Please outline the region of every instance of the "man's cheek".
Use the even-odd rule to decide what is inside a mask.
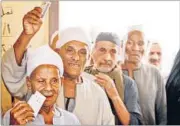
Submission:
[[[42,91],[44,88],[44,86],[39,84],[35,84],[34,88],[36,92],[37,91]]]
[[[72,59],[73,55],[66,54],[64,57],[65,60],[69,60]]]
[[[83,69],[85,65],[87,60],[85,59],[82,63],[82,64]]]
[[[59,93],[59,90],[60,86],[58,85],[54,85],[53,90],[54,88],[54,93],[57,94]]]

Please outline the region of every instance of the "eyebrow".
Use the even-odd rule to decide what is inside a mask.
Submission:
[[[133,41],[133,42],[135,41],[129,38],[128,41]],[[137,42],[142,42],[145,43],[143,42],[145,41],[141,40]]]
[[[47,80],[47,78],[40,77],[36,77],[35,80],[44,79],[42,80]],[[56,77],[51,77],[51,79],[57,79],[58,80],[60,78]]]
[[[74,45],[68,45],[64,48],[72,47],[70,48],[76,49],[76,48],[72,46]],[[84,47],[83,47],[78,50],[78,51],[83,49],[88,51],[88,48]]]
[[[36,80],[42,79],[45,80],[48,78],[46,78],[36,76],[35,79]]]
[[[74,48],[74,47],[70,45],[66,45],[65,48],[72,47],[70,48]]]

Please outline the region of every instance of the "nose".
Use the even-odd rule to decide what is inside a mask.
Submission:
[[[111,55],[108,53],[107,52],[104,56],[104,59],[107,61],[111,60]]]
[[[78,53],[74,53],[73,58],[76,62],[77,61],[79,60],[79,54]]]
[[[154,54],[150,57],[153,59],[158,60],[158,55],[156,54]]]
[[[49,82],[46,86],[46,91],[51,91],[52,90],[52,86]]]
[[[134,51],[139,51],[139,46],[137,44],[133,44],[132,49]]]

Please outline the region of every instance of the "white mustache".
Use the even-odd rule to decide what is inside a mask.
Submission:
[[[51,96],[53,95],[53,91],[48,91],[44,90],[40,92],[46,97]]]
[[[159,60],[157,59],[150,59],[151,62],[157,62]]]
[[[111,61],[107,61],[104,63],[100,63],[100,65],[107,65],[111,66],[112,64],[112,62]]]

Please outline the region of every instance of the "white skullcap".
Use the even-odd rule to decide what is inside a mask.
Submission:
[[[148,42],[146,52],[146,54],[147,58],[150,52],[150,50],[153,44],[158,44],[161,49],[162,52],[162,49],[161,40],[155,39],[149,39]]]
[[[46,45],[42,46],[34,50],[29,50],[31,51],[27,53],[27,76],[30,76],[31,74],[35,69],[36,68],[41,65],[46,64],[52,65],[56,66],[59,70],[60,72],[60,76],[63,76],[64,69],[63,67],[63,63],[61,57],[54,51],[48,46],[50,45]]]
[[[59,40],[56,44],[56,48],[60,48],[68,42],[72,41],[74,40],[79,41],[86,44],[90,49],[90,45],[91,41],[90,43],[90,38],[84,29],[83,29],[79,27],[71,27],[67,28],[61,31],[59,37],[60,35]]]
[[[143,25],[139,24],[141,25],[133,25],[129,27],[128,28],[128,33],[132,31],[136,31],[134,30],[141,31],[143,34],[144,29],[143,31]]]
[[[144,32],[143,25],[133,25],[129,27],[128,26],[127,32],[124,37],[123,40],[125,42],[125,44],[128,38],[129,33],[133,31],[140,31],[143,35],[145,42],[146,43],[147,42],[145,36]]]

